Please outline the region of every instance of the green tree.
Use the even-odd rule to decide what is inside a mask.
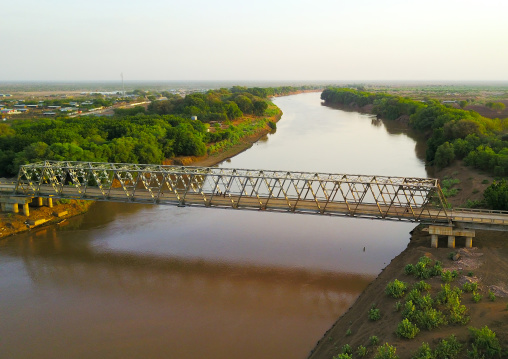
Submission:
[[[452,163],[452,162],[455,158],[454,148],[453,145],[448,142],[445,142],[445,143],[441,145],[437,148],[434,160],[434,165],[439,168],[443,168],[447,166]]]
[[[508,210],[508,183],[504,178],[500,181],[494,181],[484,192],[484,198],[487,203],[492,209],[499,210]]]
[[[263,116],[263,115],[265,111],[268,107],[268,104],[264,101],[261,100],[261,101],[258,100],[253,102],[253,113],[257,116]]]

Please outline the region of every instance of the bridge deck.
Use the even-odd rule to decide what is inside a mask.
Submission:
[[[347,216],[416,222],[441,223],[450,223],[454,222],[508,226],[508,212],[474,211],[465,209],[453,210],[449,209],[436,179],[421,178],[278,171],[152,165],[75,162],[56,162],[46,161],[21,167],[16,184],[0,185],[0,190],[13,196],[65,198],[132,203],[149,203],[167,205],[226,208],[340,216]]]

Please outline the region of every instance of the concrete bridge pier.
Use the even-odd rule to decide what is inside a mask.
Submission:
[[[460,236],[466,237],[465,248],[472,248],[472,240],[475,235],[475,231],[468,229],[455,229],[451,226],[429,226],[429,233],[431,236],[431,248],[438,248],[438,241],[439,235],[448,236],[448,248],[455,248],[455,237]]]
[[[0,202],[2,211],[15,213],[19,213],[20,210],[18,205],[22,205],[23,216],[24,215],[28,217],[30,213],[29,209],[29,205],[33,199],[29,197],[0,196]]]
[[[448,238],[448,248],[455,248],[455,236],[453,235],[449,235]]]

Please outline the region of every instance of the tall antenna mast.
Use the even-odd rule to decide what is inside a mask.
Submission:
[[[122,93],[123,97],[125,97],[125,93],[124,82],[123,71],[121,74],[122,83],[123,95]]]

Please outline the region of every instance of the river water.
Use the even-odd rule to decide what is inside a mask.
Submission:
[[[48,227],[0,241],[0,358],[257,358],[305,358],[324,333],[351,305],[361,292],[390,261],[407,246],[412,225],[405,223],[259,212],[107,203],[96,203],[87,214],[70,219],[65,225]],[[285,112],[277,130],[244,152],[221,165],[227,167],[426,177],[421,148],[395,123],[376,122],[368,115],[322,107],[318,92],[277,98],[273,101]]]

